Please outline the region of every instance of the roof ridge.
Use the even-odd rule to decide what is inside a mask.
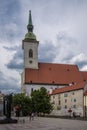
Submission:
[[[53,63],[55,62],[52,63],[48,62],[50,63],[46,62],[40,62],[37,64],[47,64],[58,65],[58,64],[61,65],[66,65],[73,66],[78,66],[75,64],[67,63],[69,64],[65,63]]]
[[[87,82],[79,82],[75,84],[70,86],[66,86],[61,88],[57,88],[53,90],[52,94],[57,94],[61,93],[75,90],[84,88],[84,86]],[[80,85],[81,84],[81,86],[77,86]]]

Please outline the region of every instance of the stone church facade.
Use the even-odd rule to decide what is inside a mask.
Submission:
[[[22,41],[22,47],[24,54],[24,67],[23,71],[21,75],[21,91],[27,95],[31,95],[30,94],[33,90],[38,89],[41,87],[44,87],[48,89],[51,96],[51,103],[52,101],[54,106],[54,110],[53,112],[58,114],[65,115],[67,114],[67,110],[73,108],[73,111],[75,111],[75,106],[77,110],[83,117],[84,113],[84,92],[86,95],[86,92],[87,72],[83,71],[80,71],[77,65],[71,64],[66,64],[48,63],[42,63],[38,62],[38,54],[39,40],[38,42],[36,36],[33,32],[34,27],[32,21],[31,11],[29,11],[29,19],[27,27],[28,32],[26,33],[24,38]],[[65,99],[64,95],[68,95]],[[61,98],[61,101],[58,99]],[[78,105],[78,110],[77,108]],[[62,111],[57,111],[60,110]],[[73,93],[75,94],[72,94]],[[71,104],[73,105],[70,105]]]

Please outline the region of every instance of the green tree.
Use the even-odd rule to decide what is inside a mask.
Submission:
[[[27,96],[24,95],[26,94],[20,93],[16,94],[13,96],[13,106],[15,107],[19,107],[19,109],[25,117],[27,115],[30,114],[28,113],[32,111],[31,106],[32,103],[31,98],[30,98]]]
[[[46,88],[42,87],[38,90],[36,90],[31,93],[31,97],[33,105],[34,111],[38,113],[44,113],[42,114],[48,113],[48,115],[51,111],[52,109],[52,104],[50,102],[50,97],[47,93],[47,92]]]

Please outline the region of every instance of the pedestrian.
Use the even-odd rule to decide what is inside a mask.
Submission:
[[[29,116],[30,121],[31,121],[32,113],[30,111]]]
[[[73,117],[76,118],[76,114],[77,113],[73,112]]]
[[[32,120],[34,120],[34,113],[31,114]]]

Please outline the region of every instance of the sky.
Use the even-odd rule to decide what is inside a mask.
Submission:
[[[8,0],[10,1],[5,0],[1,0],[0,3],[0,90],[4,93],[17,93],[21,91],[21,73],[23,70],[23,59],[22,40],[24,39],[25,35],[27,32],[27,26],[28,22],[29,10],[31,10],[32,14],[32,19],[34,27],[34,34],[36,35],[38,42],[39,40],[38,56],[39,62],[61,63],[64,64],[77,64],[80,70],[85,71],[87,71],[87,0]]]

